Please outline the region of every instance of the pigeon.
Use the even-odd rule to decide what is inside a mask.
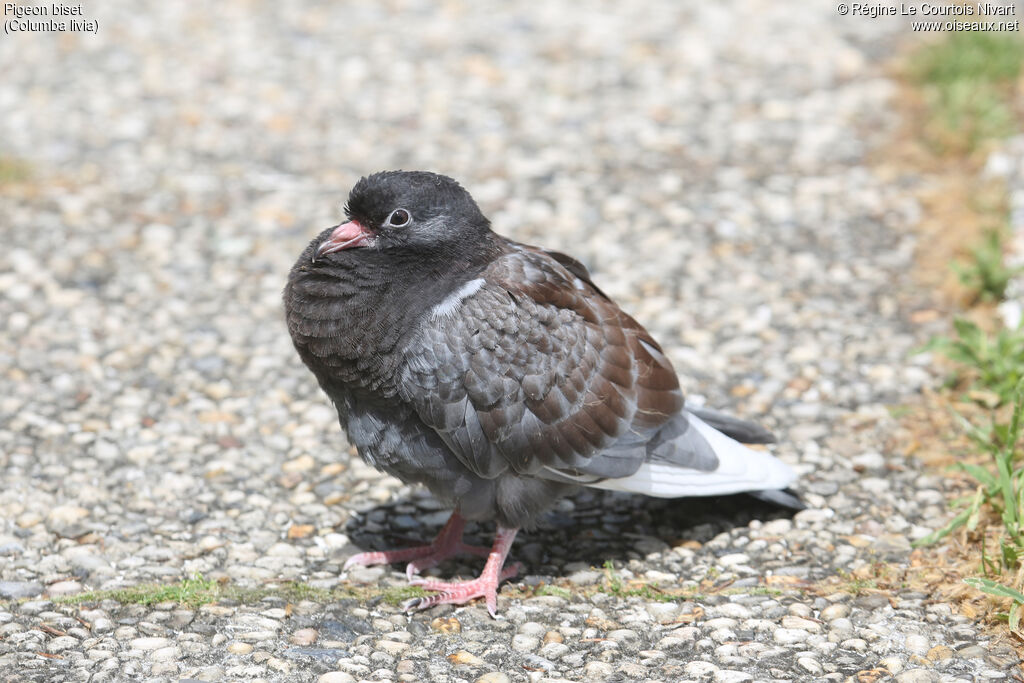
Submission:
[[[336,408],[341,426],[364,462],[407,483],[422,484],[454,512],[432,543],[393,551],[360,553],[350,558],[344,568],[405,562],[408,580],[430,593],[405,605],[410,610],[483,598],[492,616],[496,614],[498,585],[521,570],[520,563],[504,566],[518,529],[530,526],[559,499],[582,486],[669,498],[748,492],[794,510],[804,506],[788,488],[797,479],[793,469],[767,452],[742,445],[772,442],[772,435],[759,425],[711,410],[686,405],[676,373],[661,346],[595,284],[585,265],[569,255],[519,243],[496,234],[470,194],[451,177],[423,171],[384,171],[361,178],[349,192],[344,222],[324,230],[307,246],[292,269],[283,295],[288,329],[298,354]],[[487,557],[481,576],[471,581],[445,582],[416,576],[460,552]],[[470,546],[462,541],[466,521],[495,521],[496,535],[491,548]]]

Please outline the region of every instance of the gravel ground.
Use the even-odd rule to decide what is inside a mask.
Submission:
[[[907,356],[934,328],[909,322],[929,304],[909,279],[917,207],[907,195],[913,180],[874,171],[867,159],[895,132],[894,87],[881,65],[911,33],[899,22],[838,17],[831,3],[462,3],[297,4],[234,0],[210,4],[108,1],[83,7],[101,26],[98,35],[22,33],[0,40],[0,103],[0,152],[31,164],[34,180],[0,188],[0,465],[0,679],[24,681],[218,680],[347,681],[847,680],[942,681],[1004,679],[1019,671],[1013,652],[911,584],[887,594],[826,579],[912,564],[910,543],[946,519],[944,480],[900,454],[889,409],[934,383],[926,357]],[[676,503],[588,491],[564,502],[512,549],[527,569],[499,598],[500,619],[492,621],[481,606],[442,607],[410,617],[379,597],[328,601],[285,599],[275,588],[290,579],[319,590],[355,586],[369,596],[405,581],[393,568],[361,569],[339,580],[340,565],[352,553],[434,534],[446,516],[430,499],[354,459],[326,401],[289,346],[279,298],[289,266],[312,235],[336,221],[349,186],[364,172],[398,167],[442,171],[462,180],[505,235],[569,251],[589,265],[601,287],[636,315],[667,348],[690,395],[768,423],[781,438],[774,451],[799,469],[808,510],[791,517],[739,497]],[[189,608],[174,604],[61,603],[62,596],[152,582],[171,583],[197,573],[241,587],[266,587],[268,597]],[[695,592],[693,599],[659,602],[655,588],[624,596],[601,568],[610,559],[619,582]],[[480,565],[450,561],[439,573],[471,575]]]

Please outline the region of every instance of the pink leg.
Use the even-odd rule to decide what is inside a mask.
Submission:
[[[499,527],[484,569],[479,578],[465,582],[447,582],[419,579],[410,581],[411,585],[415,585],[437,593],[424,598],[417,598],[407,601],[404,606],[406,610],[424,609],[441,604],[462,604],[478,597],[484,597],[489,611],[492,617],[496,615],[497,603],[497,589],[500,582],[518,573],[521,568],[519,563],[502,569],[518,529]]]
[[[429,545],[390,551],[381,551],[360,553],[349,558],[343,567],[344,571],[355,565],[368,566],[407,561],[406,576],[411,580],[414,575],[425,569],[435,566],[444,560],[460,553],[466,553],[487,556],[490,551],[486,548],[468,545],[461,541],[466,520],[456,511],[451,516],[434,541]]]

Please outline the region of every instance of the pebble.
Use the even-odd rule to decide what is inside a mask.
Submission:
[[[602,681],[612,676],[614,670],[610,664],[598,661],[590,661],[584,666],[583,673],[587,680]]]
[[[704,661],[691,661],[683,667],[687,675],[694,678],[702,678],[710,676],[714,674],[718,671],[718,667],[712,663]]]
[[[804,642],[808,637],[808,633],[805,629],[787,628],[780,627],[773,631],[773,635],[775,642],[784,645],[794,644]]]
[[[0,581],[0,598],[9,599],[19,599],[38,596],[43,592],[43,586],[40,582],[34,581]]]
[[[531,652],[537,649],[540,645],[540,640],[536,637],[524,634],[517,634],[512,638],[511,649],[521,652]]]
[[[489,672],[475,679],[474,683],[511,683],[511,679],[507,674],[500,672]]]
[[[317,683],[356,683],[356,678],[345,672],[335,671],[322,674],[317,679]]]
[[[905,646],[908,651],[914,654],[921,655],[926,655],[930,647],[928,639],[922,635],[916,634],[907,634],[905,641]]]
[[[743,683],[753,680],[753,676],[748,672],[733,670],[720,669],[714,672],[714,681],[717,683]]]
[[[820,619],[827,622],[831,622],[837,619],[846,617],[850,614],[850,609],[848,605],[840,603],[841,604],[833,604],[821,610],[820,615]]]
[[[304,646],[310,645],[315,642],[319,634],[316,629],[308,628],[296,630],[289,638],[289,642],[295,645]]]
[[[155,637],[146,637],[142,638],[136,638],[130,641],[131,648],[141,650],[148,651],[155,650],[166,647],[172,644],[171,640],[167,638]]]

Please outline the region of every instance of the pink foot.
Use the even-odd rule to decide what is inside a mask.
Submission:
[[[502,581],[515,576],[521,571],[522,565],[518,562],[509,567],[502,569],[499,575],[493,576],[482,575],[474,580],[462,582],[446,582],[421,579],[410,580],[410,585],[417,586],[430,591],[437,591],[434,595],[421,598],[414,598],[405,602],[403,606],[406,611],[422,610],[441,604],[463,604],[475,598],[484,597],[491,617],[496,616],[497,602],[497,588]]]
[[[437,593],[423,598],[415,598],[405,602],[403,606],[406,611],[426,609],[441,604],[462,604],[479,597],[484,597],[489,612],[493,618],[497,614],[497,588],[502,581],[518,574],[521,569],[521,563],[516,563],[509,567],[502,568],[517,530],[499,527],[496,536],[495,541],[481,576],[475,580],[463,582],[446,582],[422,579],[411,580],[410,584]]]
[[[464,544],[461,539],[466,520],[454,511],[445,526],[430,545],[421,546],[389,551],[379,551],[359,553],[349,558],[343,566],[343,572],[354,566],[369,566],[407,561],[406,574],[410,581],[415,574],[434,566],[451,557],[461,553],[473,554],[486,557],[490,551],[486,548]]]
[[[436,549],[431,553],[409,562],[406,567],[407,578],[412,581],[415,575],[435,566],[447,559],[458,554],[471,554],[483,557],[488,557],[490,550],[485,547],[468,545],[459,541],[454,548]]]

